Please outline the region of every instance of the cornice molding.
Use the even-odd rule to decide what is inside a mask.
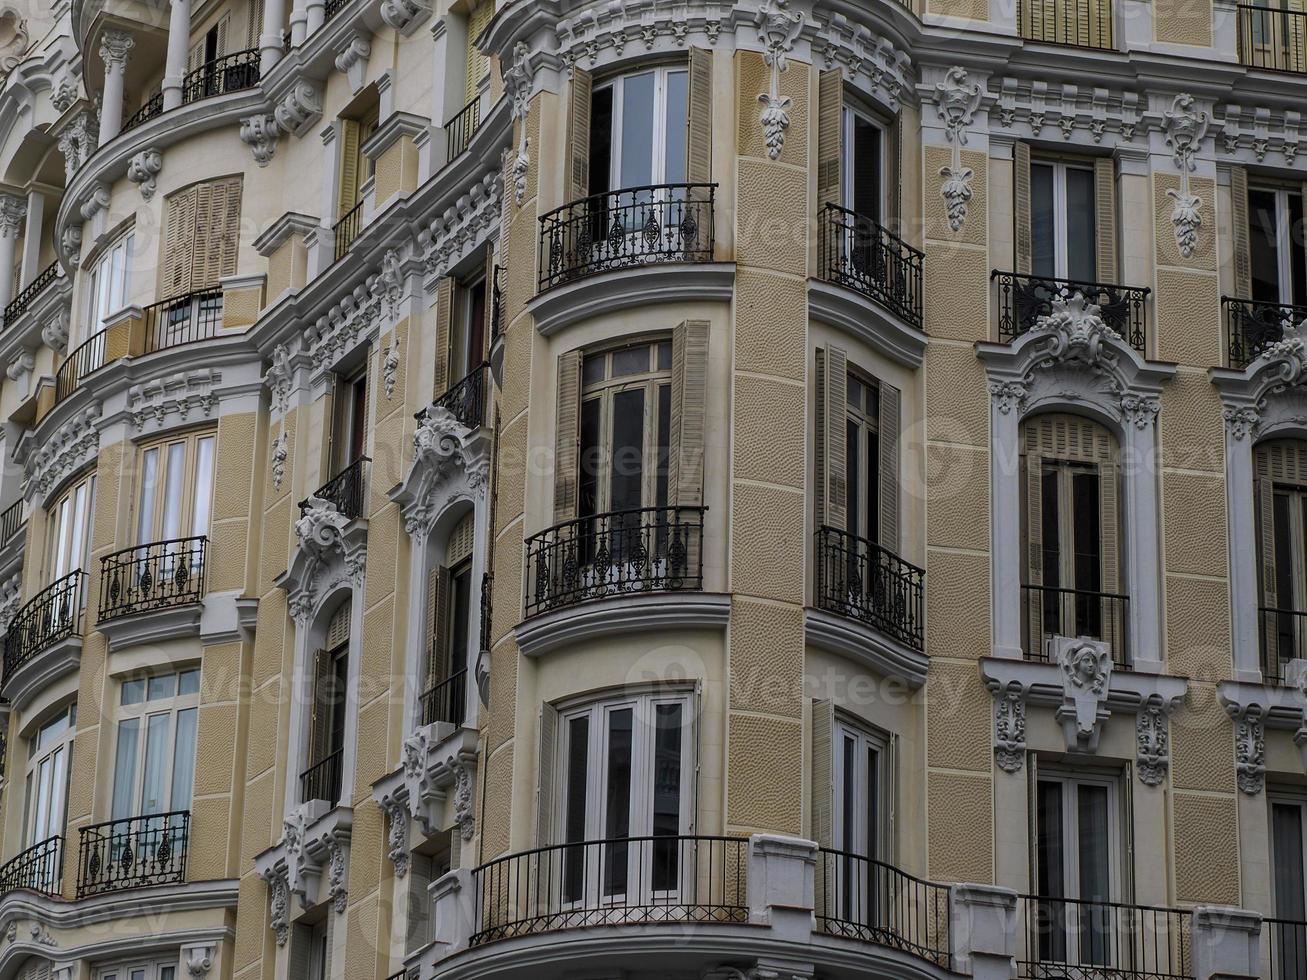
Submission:
[[[724,629],[729,619],[731,600],[729,595],[695,592],[665,592],[600,599],[571,606],[523,621],[513,629],[521,654],[530,657],[541,656],[561,647],[581,642],[633,632],[656,634],[679,629]]]

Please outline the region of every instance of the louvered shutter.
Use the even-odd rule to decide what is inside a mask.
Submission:
[[[1279,608],[1277,565],[1274,528],[1274,482],[1268,474],[1258,476],[1256,480],[1256,501],[1261,561],[1261,581],[1262,603],[1265,608],[1272,609]],[[1266,632],[1273,633],[1273,629]]]
[[[220,182],[215,192],[214,217],[217,225],[216,250],[219,256],[218,277],[235,275],[237,271],[242,197],[242,182],[239,178]],[[216,279],[211,285],[217,285]]]
[[[426,596],[424,598],[424,644],[423,648],[424,660],[423,692],[430,691],[439,680],[435,652],[437,648],[436,638],[440,635],[437,623],[443,568],[437,567],[428,568]]]
[[[247,49],[252,50],[259,48],[265,7],[265,0],[250,0],[247,31]]]
[[[693,320],[682,323],[673,331],[671,393],[671,429],[669,443],[668,502],[671,506],[699,507],[703,502],[704,434],[708,339],[710,324],[706,321]]]
[[[161,265],[162,271],[160,292],[163,296],[169,298],[191,292],[192,257],[196,242],[195,234],[198,187],[191,187],[175,193],[168,199],[164,238],[164,253]]]
[[[900,464],[901,394],[899,390],[881,381],[879,385],[879,412],[878,429],[879,451],[879,545],[899,554]]]
[[[477,46],[477,41],[488,25],[494,12],[494,0],[483,0],[472,9],[468,24],[467,53],[465,75],[465,103],[470,103],[477,95],[481,82],[489,72],[489,61]]]
[[[452,613],[451,604],[454,596],[449,569],[441,566],[435,573],[433,605],[434,617],[432,643],[430,648],[431,666],[431,687],[442,682],[450,677],[454,654],[450,647]]]
[[[1117,254],[1117,206],[1115,161],[1110,158],[1097,158],[1094,165],[1095,181],[1095,199],[1096,277],[1099,282],[1114,283],[1119,281]]]
[[[189,49],[187,59],[187,72],[188,74],[198,69],[203,63],[204,42],[202,40]]]
[[[433,857],[414,852],[409,855],[409,879],[407,893],[406,952],[411,954],[429,943],[432,938],[431,932],[433,904],[428,890],[433,878]],[[460,834],[451,834],[452,841],[460,838]]]
[[[1029,276],[1032,268],[1033,247],[1031,217],[1031,166],[1029,145],[1018,141],[1014,144],[1013,167],[1013,197],[1015,261],[1015,273]]]
[[[215,57],[220,58],[228,53],[228,39],[230,20],[230,12],[220,19],[215,28],[216,34]]]
[[[331,655],[329,649],[316,650],[313,656],[313,680],[312,713],[310,729],[310,742],[307,762],[310,767],[324,760],[330,751],[331,725],[331,699],[334,678],[331,666]]]
[[[436,310],[436,338],[434,392],[435,398],[442,395],[450,388],[450,342],[454,301],[454,295],[456,284],[453,277],[447,276],[441,279],[437,287]]]
[[[340,175],[338,191],[338,219],[343,217],[355,207],[358,201],[358,189],[359,179],[358,164],[361,126],[354,120],[342,119],[339,138],[340,146]]]
[[[571,351],[558,356],[556,443],[554,466],[554,522],[563,522],[576,516],[577,508],[579,439],[580,383],[582,356],[581,351]]]
[[[711,161],[713,93],[713,55],[711,51],[699,48],[691,48],[689,56],[688,107],[686,181],[693,184],[706,184],[712,182]]]
[[[1023,501],[1026,514],[1026,571],[1024,584],[1038,586],[1043,583],[1043,509],[1042,488],[1043,466],[1042,459],[1038,452],[1028,450],[1022,457],[1022,465],[1024,470],[1025,490]]]
[[[195,229],[193,237],[194,245],[191,256],[190,290],[201,289],[210,284],[211,272],[215,268],[213,250],[216,225],[214,213],[214,199],[216,187],[212,184],[207,183],[196,186]]]
[[[814,700],[812,706],[811,831],[812,837],[821,847],[833,847],[834,775],[834,706],[831,700]]]
[[[1102,575],[1101,592],[1116,593],[1120,591],[1120,547],[1121,533],[1119,512],[1120,508],[1120,467],[1115,461],[1105,461],[1098,464],[1100,504],[1101,538],[1100,542],[1101,552]],[[1105,619],[1115,612],[1116,607],[1109,604],[1103,611]],[[1109,631],[1108,635],[1115,635],[1115,631]]]
[[[820,72],[818,83],[818,197],[817,201],[819,212],[829,204],[842,205],[843,127],[843,77],[840,68]]]
[[[1250,221],[1249,210],[1247,171],[1243,166],[1232,166],[1231,171],[1231,214],[1233,241],[1234,292],[1236,297],[1247,300],[1252,297],[1251,272]]]
[[[818,528],[825,525],[841,530],[847,529],[847,473],[846,469],[847,409],[847,354],[834,346],[817,351],[816,383],[815,468],[817,520]]]
[[[481,335],[482,344],[481,350],[477,352],[478,363],[487,361],[489,357],[490,343],[494,312],[494,301],[495,285],[498,271],[494,259],[494,249],[493,244],[487,246],[485,256],[485,270],[483,306],[483,319]]]
[[[565,197],[568,203],[578,201],[588,196],[590,157],[590,136],[593,84],[592,74],[579,68],[574,68],[570,88],[570,104],[567,129],[567,163]]]
[[[558,713],[552,705],[546,703],[541,706],[538,723],[539,769],[536,804],[536,847],[546,847],[554,843],[553,818],[554,814],[556,749],[559,725]]]

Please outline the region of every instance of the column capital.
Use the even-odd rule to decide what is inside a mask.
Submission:
[[[104,32],[101,38],[99,53],[107,71],[111,70],[122,71],[125,67],[135,46],[135,39],[131,34],[125,31],[114,29],[109,29]]]

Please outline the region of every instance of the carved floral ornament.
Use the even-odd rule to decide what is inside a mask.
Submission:
[[[764,50],[764,61],[770,70],[770,90],[757,96],[761,105],[760,122],[769,158],[774,161],[779,160],[790,123],[791,98],[779,95],[780,75],[788,69],[788,57],[804,26],[806,16],[800,11],[791,12],[788,8],[789,0],[767,0],[757,13],[756,21],[760,41]]]
[[[1286,317],[1281,328],[1281,338],[1267,346],[1241,373],[1217,379],[1227,402],[1222,412],[1227,431],[1235,441],[1258,437],[1263,431],[1282,422],[1291,422],[1299,426],[1307,422],[1303,414],[1303,402],[1307,395],[1307,320],[1297,323]]]
[[[447,408],[432,405],[422,416],[414,436],[414,460],[403,483],[394,496],[403,513],[406,533],[422,541],[428,536],[437,518],[456,500],[469,499],[479,503],[484,501],[488,476],[488,446],[475,442],[472,430],[463,424]]]
[[[527,126],[533,82],[533,78],[529,64],[530,50],[524,42],[519,41],[514,48],[514,56],[511,64],[504,74],[505,89],[512,107],[512,115],[518,129],[519,137],[516,152],[512,155],[511,171],[515,204],[520,207],[525,199],[530,161]]]
[[[349,535],[351,521],[338,511],[331,501],[312,496],[306,500],[302,516],[293,524],[298,544],[282,583],[289,596],[289,610],[300,630],[306,630],[325,598],[339,585],[346,584],[355,589],[362,588],[365,568],[366,554],[361,542]]]
[[[939,174],[943,179],[941,194],[945,201],[950,228],[956,233],[965,225],[969,203],[973,195],[970,183],[974,175],[973,169],[962,166],[961,147],[967,143],[967,130],[982,102],[982,90],[980,84],[970,81],[968,72],[963,68],[954,66],[946,74],[944,80],[935,85],[935,97],[937,112],[944,125],[945,135],[952,148],[952,164],[940,168]]]
[[[1189,174],[1196,169],[1195,157],[1207,133],[1210,121],[1209,113],[1195,109],[1195,101],[1191,95],[1183,93],[1175,97],[1171,109],[1163,113],[1163,129],[1167,143],[1172,149],[1174,163],[1180,171],[1180,190],[1168,189],[1167,193],[1174,201],[1172,219],[1178,248],[1182,257],[1191,258],[1196,248],[1198,231],[1202,223],[1201,210],[1203,201],[1190,191]]]

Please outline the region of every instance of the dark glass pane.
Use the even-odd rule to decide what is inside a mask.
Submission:
[[[638,388],[617,393],[613,399],[613,420],[612,469],[610,479],[611,511],[639,508],[642,504],[642,493],[644,478],[644,410],[645,389]]]
[[[852,128],[852,171],[850,176],[852,195],[851,209],[859,214],[881,222],[882,155],[880,130],[864,117],[854,114]]]
[[[1080,888],[1078,897],[1087,902],[1110,902],[1110,861],[1108,836],[1109,818],[1109,795],[1106,786],[1082,785],[1077,786],[1079,839],[1078,850]],[[1106,906],[1080,905],[1080,962],[1104,965],[1109,963],[1112,950],[1110,912]]]
[[[688,71],[674,71],[666,74],[665,95],[665,174],[662,182],[674,184],[685,182],[687,169],[688,95]]]
[[[466,666],[466,660],[470,626],[471,586],[472,576],[470,563],[455,573],[451,581],[453,596],[453,614],[451,618],[450,645],[450,672],[451,676],[463,670]]]
[[[857,785],[857,746],[856,739],[846,736],[842,740],[841,764],[842,796],[840,801],[842,826],[841,849],[851,855],[858,854],[859,848],[854,832],[856,817]],[[856,922],[857,905],[854,886],[860,875],[861,863],[847,857],[841,862],[840,881],[840,915],[847,920]]]
[[[879,793],[879,753],[874,747],[868,746],[866,756],[867,816],[867,829],[864,853],[870,859],[879,859],[879,810],[880,806]]]
[[[1275,803],[1272,808],[1272,822],[1274,874],[1275,916],[1288,922],[1267,927],[1270,933],[1272,961],[1276,967],[1274,980],[1307,980],[1307,924],[1307,884],[1304,880],[1304,864],[1302,807],[1296,804]]]
[[[1292,303],[1299,305],[1307,304],[1307,257],[1305,253],[1303,199],[1301,194],[1292,193],[1288,195],[1289,218],[1290,258],[1292,287],[1290,299]]]
[[[608,717],[608,744],[604,836],[609,843],[605,845],[604,878],[604,895],[624,894],[627,883],[627,843],[610,843],[626,839],[630,834],[630,817],[633,713],[631,709],[621,709],[610,713]]]
[[[1090,170],[1069,167],[1066,172],[1067,228],[1067,277],[1088,282],[1096,281],[1096,227],[1094,173]]]
[[[582,402],[579,431],[580,439],[580,467],[578,494],[578,514],[584,517],[598,512],[598,500],[599,480],[603,465],[604,448],[601,441],[601,399],[595,398]]]
[[[1031,187],[1032,271],[1035,275],[1056,276],[1056,234],[1054,192],[1054,169],[1053,165],[1036,163],[1031,165]]]
[[[1076,602],[1077,634],[1101,639],[1103,614],[1102,601],[1098,595],[1102,590],[1102,529],[1100,517],[1100,484],[1098,472],[1082,471],[1073,472],[1072,482],[1075,547],[1075,579],[1073,586],[1077,591]]]
[[[483,279],[468,290],[467,304],[468,316],[467,330],[468,340],[463,362],[459,366],[459,376],[450,378],[451,384],[466,376],[481,363],[484,344],[484,330],[486,315],[486,281]]]
[[[1261,301],[1276,303],[1280,301],[1280,287],[1278,237],[1278,218],[1274,191],[1250,189],[1248,195],[1249,206],[1251,271],[1253,299]]]
[[[866,488],[864,513],[865,537],[895,551],[898,542],[881,541],[879,526],[879,502],[880,480],[879,440],[876,433],[871,432],[868,439],[866,457],[865,484]]]
[[[1063,839],[1062,786],[1059,782],[1041,781],[1037,785],[1036,840],[1037,876],[1037,894],[1047,900],[1040,902],[1037,920],[1034,926],[1038,940],[1038,958],[1045,961],[1066,962],[1066,903],[1056,900],[1065,897]]]
[[[619,349],[612,353],[611,377],[616,378],[645,373],[649,371],[651,347],[642,344],[638,346]]]
[[[1277,492],[1273,495],[1273,537],[1275,553],[1273,557],[1275,576],[1275,606],[1286,612],[1274,615],[1278,641],[1277,652],[1281,664],[1296,656],[1294,618],[1290,613],[1297,605],[1293,584],[1292,561],[1295,550],[1291,535],[1291,498],[1287,493]]]
[[[847,497],[846,502],[847,530],[851,535],[860,536],[862,532],[860,520],[861,480],[861,468],[859,464],[861,437],[861,427],[855,419],[849,418],[846,424],[846,467]]]
[[[564,800],[564,843],[582,842],[585,838],[586,799],[588,780],[588,734],[589,718],[584,716],[570,720],[568,727],[568,745]],[[566,902],[576,902],[583,896],[585,881],[586,849],[580,846],[567,849],[564,858],[563,896]]]
[[[677,886],[677,846],[674,838],[680,833],[681,803],[682,712],[684,707],[679,704],[660,704],[654,709],[656,721],[653,784],[653,798],[654,804],[652,830],[654,837],[669,837],[673,840],[654,842],[652,874],[654,891],[669,891]]]
[[[1042,636],[1030,638],[1042,651],[1044,637],[1059,633],[1061,628],[1061,596],[1056,590],[1061,583],[1060,548],[1060,491],[1059,471],[1053,467],[1047,467],[1042,472],[1041,516],[1042,538],[1042,583],[1045,587],[1042,597]]]
[[[669,504],[668,497],[669,449],[671,384],[660,384],[657,389],[657,446],[656,495],[655,506],[664,507]]]
[[[589,147],[589,192],[592,196],[610,190],[613,130],[613,88],[604,88],[593,93],[592,100]]]

